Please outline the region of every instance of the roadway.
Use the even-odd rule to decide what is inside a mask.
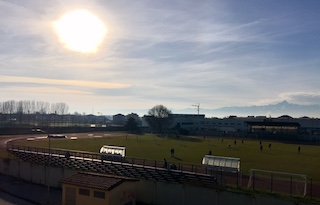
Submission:
[[[5,135],[1,136],[0,134],[0,149],[4,150],[5,148],[6,150],[6,144],[11,141],[24,140],[28,139],[29,138],[39,138],[37,139],[46,138],[47,136],[47,134],[43,133],[37,134],[33,134],[29,133],[31,134],[19,135]],[[111,137],[122,136],[121,134],[113,133],[98,132],[96,133],[72,133],[64,134],[68,136],[68,138],[73,137],[81,138],[106,137]]]

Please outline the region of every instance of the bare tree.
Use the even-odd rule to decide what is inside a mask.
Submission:
[[[5,119],[4,115],[3,104],[4,103],[0,102],[0,116],[1,124],[4,124]]]
[[[47,102],[41,101],[37,101],[36,104],[36,111],[40,113],[41,114],[45,114],[49,112],[50,104]]]
[[[17,102],[16,103],[16,111],[18,120],[20,124],[22,124],[23,116],[23,102],[21,101]]]
[[[22,114],[23,112],[23,102],[22,101],[18,101],[17,103],[16,101],[16,111],[18,114]]]
[[[3,113],[10,114],[12,114],[16,112],[16,104],[14,100],[9,101],[3,102]]]
[[[4,113],[4,106],[2,102],[0,102],[0,113]]]
[[[23,111],[25,114],[29,114],[31,111],[31,101],[26,101],[26,100],[22,102],[22,107]]]
[[[69,106],[65,103],[54,103],[53,105],[52,103],[52,107],[51,105],[53,111],[55,112],[52,112],[58,114],[62,115],[67,114],[68,110],[69,110]]]
[[[3,122],[9,122],[11,123],[13,119],[12,116],[16,111],[16,105],[15,101],[11,100],[10,101],[6,101],[2,103],[2,111],[1,111],[4,115],[3,119],[2,117]]]
[[[164,106],[162,105],[156,105],[148,111],[148,115],[146,116],[146,120],[149,126],[157,132],[161,133],[162,134],[165,129],[169,128],[172,122],[172,118],[171,116],[172,112]]]
[[[30,108],[30,113],[35,113],[36,111],[36,102],[35,101],[31,101]]]

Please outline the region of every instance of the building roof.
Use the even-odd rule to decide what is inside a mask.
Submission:
[[[107,191],[109,191],[126,181],[138,181],[135,179],[129,178],[111,175],[107,175],[94,173],[91,173],[79,172],[75,174],[62,180],[61,183],[90,188]]]
[[[300,127],[300,124],[297,122],[284,122],[268,121],[246,121],[244,122],[252,126],[275,126],[282,127],[280,126],[287,127]]]
[[[113,115],[113,117],[125,117],[125,115],[118,113],[120,114]]]

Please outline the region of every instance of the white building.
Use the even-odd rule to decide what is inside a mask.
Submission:
[[[205,115],[198,115],[178,114],[172,114],[173,120],[173,126],[177,126],[182,129],[185,129],[191,131],[201,131],[210,130],[226,132],[244,131],[248,129],[248,127],[244,120],[247,118],[239,118],[235,116],[231,116],[227,118],[205,118]]]

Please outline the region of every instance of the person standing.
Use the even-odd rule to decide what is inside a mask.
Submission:
[[[167,169],[168,166],[167,161],[164,157],[164,163],[163,168]]]

